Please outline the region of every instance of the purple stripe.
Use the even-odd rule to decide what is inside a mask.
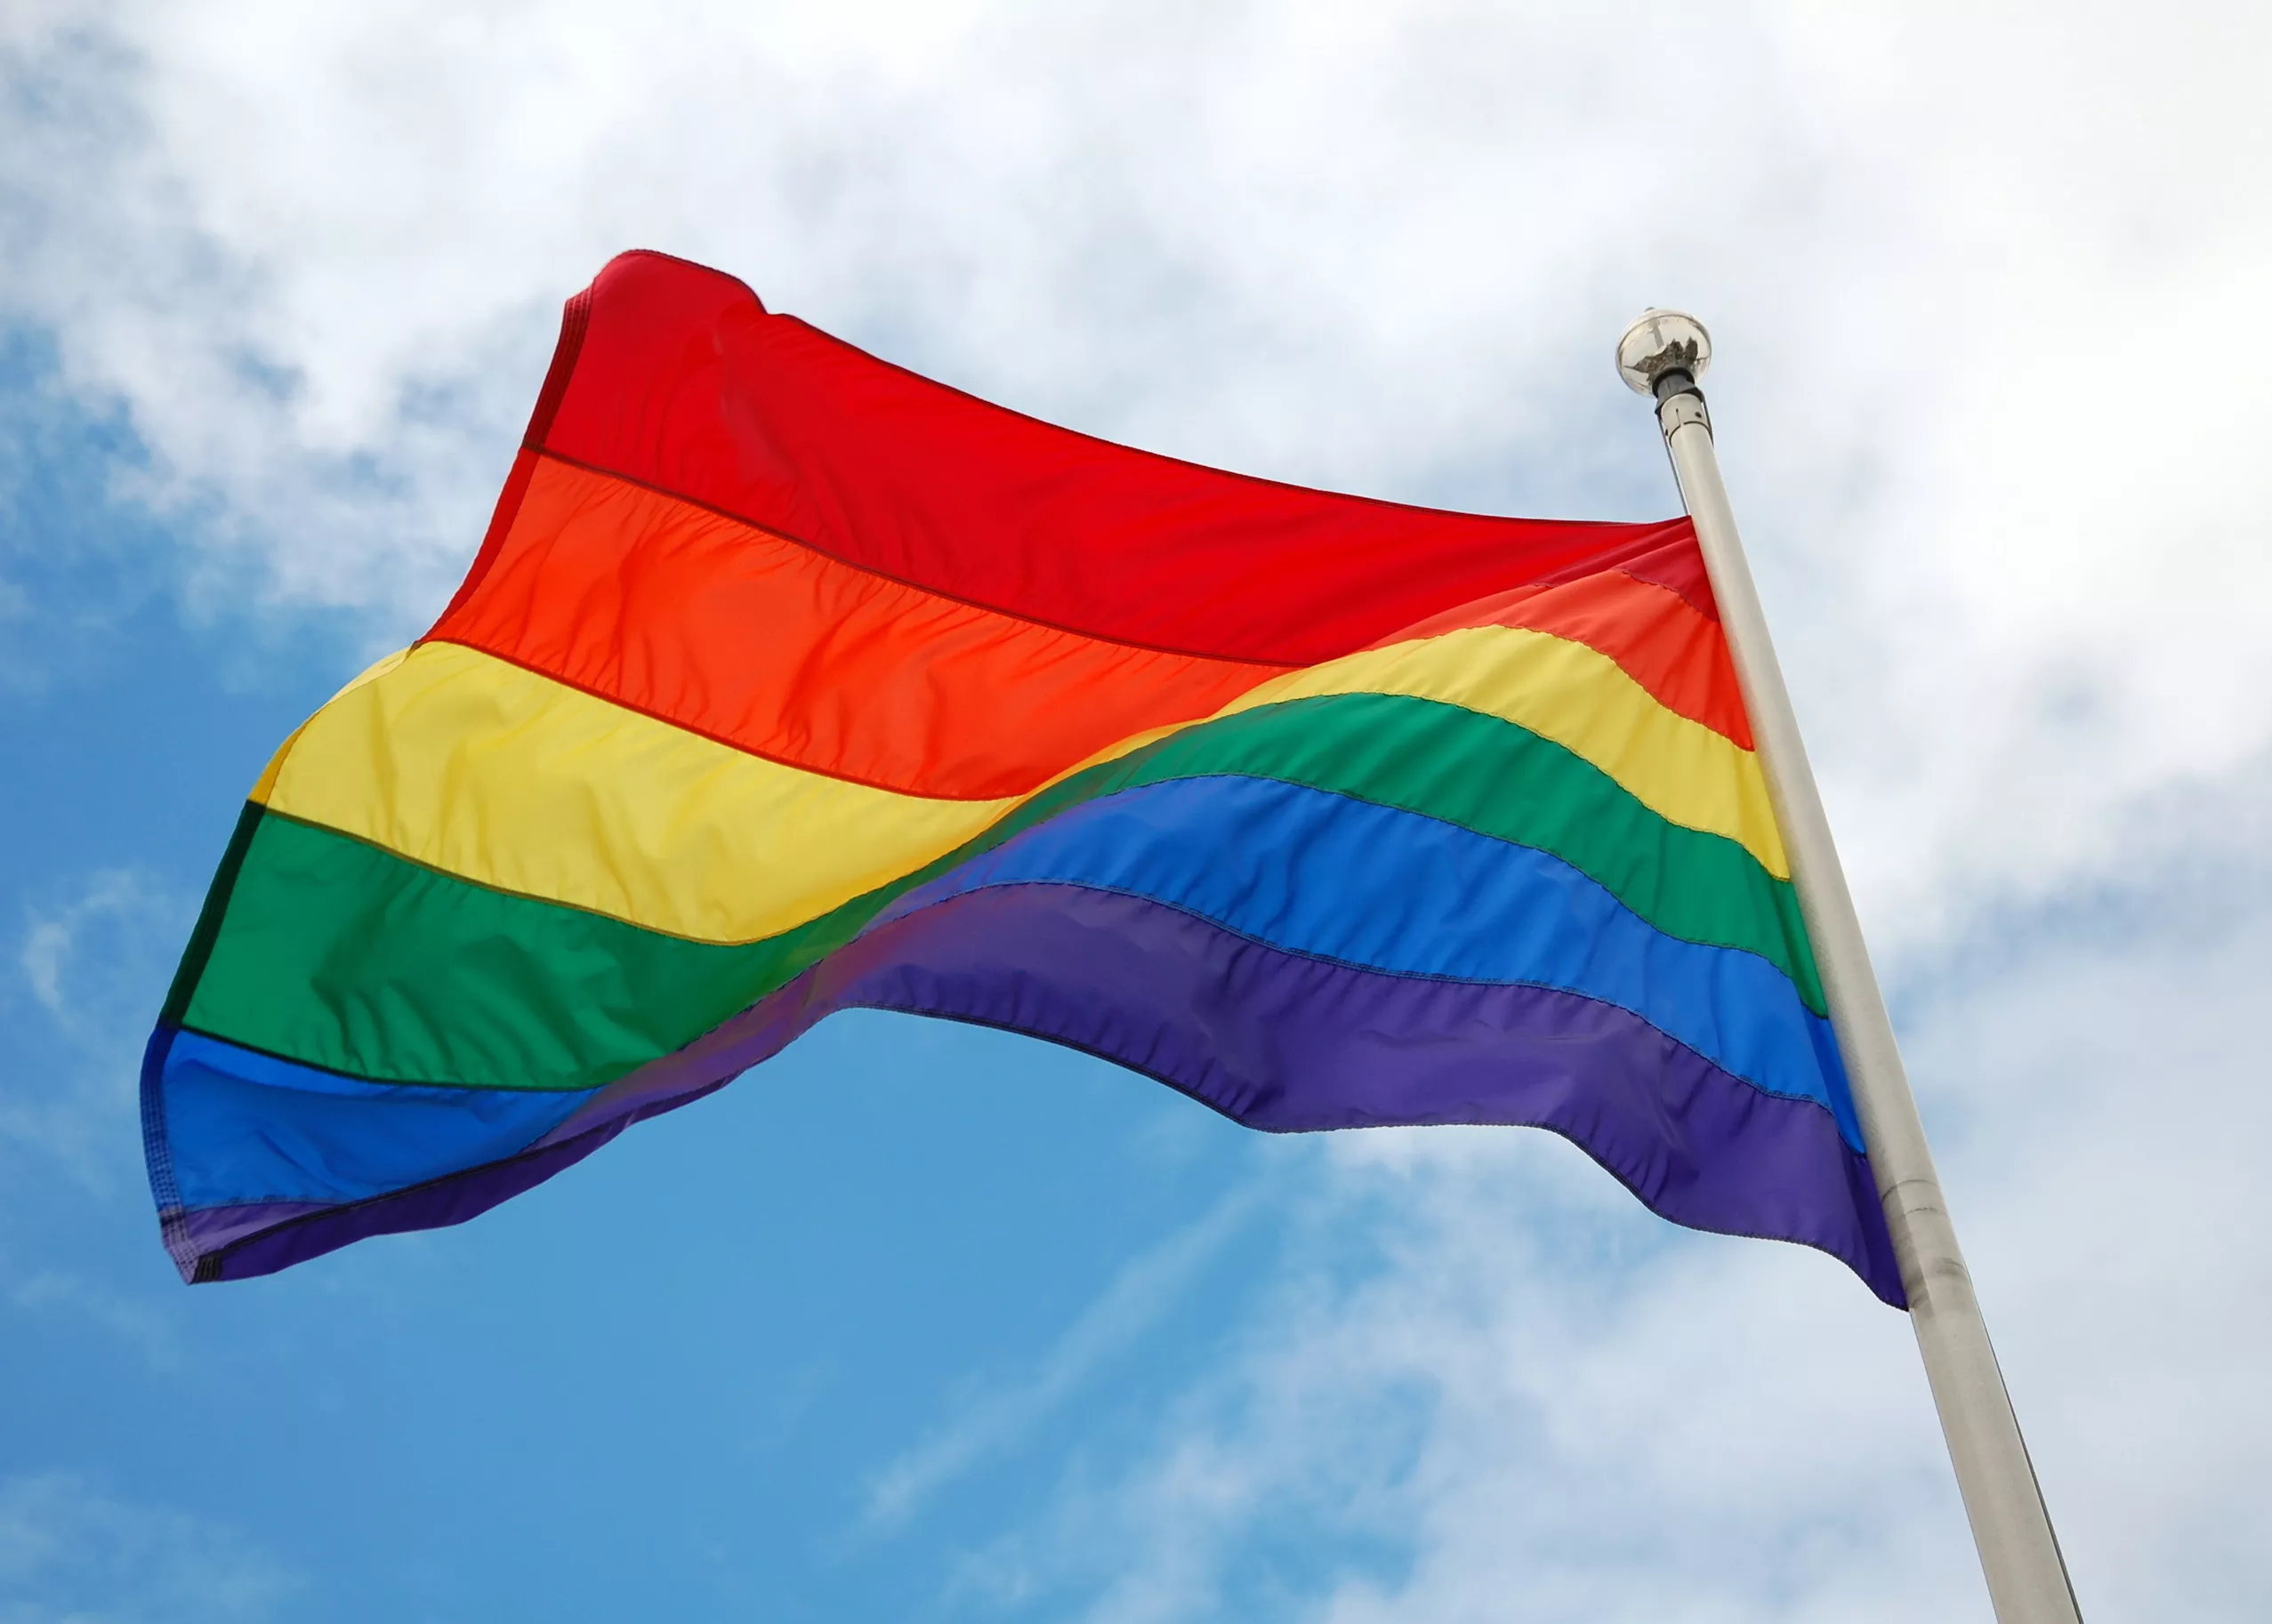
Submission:
[[[1385,975],[1279,951],[1156,902],[1064,885],[1019,885],[964,894],[872,931],[717,1031],[606,1089],[528,1154],[381,1200],[299,1219],[223,1253],[222,1277],[264,1273],[370,1234],[461,1221],[588,1154],[631,1122],[675,1107],[775,1053],[830,1012],[857,1006],[931,1015],[1024,1032],[1100,1056],[1156,1077],[1245,1124],[1275,1132],[1423,1122],[1531,1125],[1559,1132],[1592,1155],[1658,1214],[1693,1228],[1793,1241],[1840,1257],[1890,1305],[1905,1301],[1868,1168],[1820,1105],[1765,1095],[1618,1007],[1553,989]]]
[[[270,1202],[247,1204],[183,1210],[161,1217],[173,1224],[194,1266],[196,1258],[298,1218],[334,1210],[326,1203],[302,1202]]]

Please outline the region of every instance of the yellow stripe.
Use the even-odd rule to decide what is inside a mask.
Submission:
[[[1222,715],[1299,697],[1371,691],[1427,698],[1501,717],[1568,748],[1612,776],[1643,803],[1672,823],[1736,840],[1776,878],[1789,878],[1788,863],[1757,757],[1714,730],[1666,709],[1607,656],[1580,642],[1527,629],[1482,626],[1364,652],[1269,679],[1224,708]]]
[[[427,644],[372,668],[288,740],[254,794],[280,812],[360,837],[424,864],[487,885],[606,913],[652,929],[707,942],[745,942],[786,930],[955,848],[1019,803],[932,800],[865,786],[769,761],[620,707],[457,644]],[[1607,657],[1579,643],[1528,630],[1493,627],[1458,631],[1347,657],[1263,682],[1218,715],[1309,695],[1373,692],[1416,695],[1502,717],[1562,744],[1601,768],[1669,821],[1738,840],[1777,878],[1789,872],[1755,757],[1714,731],[1666,710]],[[1096,759],[1115,759],[1175,728],[1132,736]]]
[[[749,941],[790,929],[955,848],[1016,803],[922,800],[782,766],[655,720],[458,645],[423,644],[396,665],[351,687],[310,720],[274,772],[266,803],[277,811],[359,837],[423,864],[484,884],[610,914],[649,929],[705,941]]]
[[[294,730],[274,752],[247,799],[267,806],[274,785],[286,760],[315,719],[311,719]],[[334,703],[357,688],[386,674],[402,663],[409,650],[399,650],[382,658],[367,668],[335,694],[331,703]]]

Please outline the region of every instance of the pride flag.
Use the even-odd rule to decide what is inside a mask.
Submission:
[[[569,1166],[631,1124],[715,1089],[837,1009],[904,1010],[1027,1033],[1121,1063],[1252,1127],[1279,1131],[1421,1122],[1533,1124],[1563,1133],[1671,1220],[1820,1247],[1898,1305],[1901,1288],[1738,689],[1691,526],[1539,522],[1449,513],[1277,485],[1137,452],[1032,421],[897,368],[763,306],[738,280],[664,255],[627,253],[577,297],[491,527],[463,586],[426,637],[360,676],[284,744],[252,792],[147,1050],[141,1096],[149,1164],[166,1245],[187,1279],[251,1277],[375,1234],[459,1222]]]

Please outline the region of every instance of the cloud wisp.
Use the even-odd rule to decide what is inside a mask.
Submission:
[[[0,1137],[62,1166],[90,1189],[110,1189],[125,1181],[140,1142],[133,1127],[140,1044],[190,914],[182,899],[146,874],[123,868],[89,873],[57,900],[29,911],[14,956],[12,987],[0,983],[0,1009],[28,998],[52,1041],[37,1046],[19,1043],[0,1068]]]
[[[0,1615],[27,1624],[67,1624],[78,1620],[125,1624],[165,1620],[189,1624],[254,1624],[279,1616],[301,1585],[275,1558],[229,1527],[167,1507],[120,1500],[68,1475],[42,1475],[0,1478]]]
[[[870,1531],[889,1532],[919,1513],[927,1500],[988,1458],[1019,1443],[1047,1418],[1070,1402],[1101,1367],[1157,1323],[1253,1216],[1258,1194],[1252,1187],[1233,1192],[1203,1214],[1123,1265],[1104,1290],[1055,1341],[1028,1373],[970,1400],[933,1434],[890,1462],[877,1475],[869,1491],[865,1515]]]

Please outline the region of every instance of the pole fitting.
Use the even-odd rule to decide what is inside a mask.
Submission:
[[[1651,309],[1625,330],[1616,348],[1616,364],[1621,376],[1635,392],[1653,397],[1656,403],[1661,429],[1668,438],[1677,429],[1695,423],[1710,431],[1710,422],[1698,381],[1710,364],[1712,350],[1708,332],[1698,320],[1682,312]]]

